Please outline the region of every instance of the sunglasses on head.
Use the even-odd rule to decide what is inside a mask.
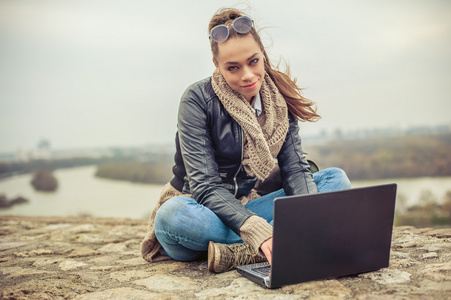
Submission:
[[[211,29],[210,34],[210,38],[214,41],[218,43],[225,42],[228,38],[230,33],[229,29],[229,25],[222,24],[216,26]],[[244,34],[248,33],[251,29],[253,25],[253,21],[247,16],[242,16],[235,19],[232,24],[232,28],[238,33],[240,34]]]

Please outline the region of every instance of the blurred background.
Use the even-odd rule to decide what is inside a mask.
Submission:
[[[208,39],[208,22],[216,10],[223,7],[241,8],[252,17],[273,63],[285,71],[285,62],[304,91],[304,96],[315,101],[322,118],[319,122],[301,124],[304,151],[323,168],[335,165],[346,170],[355,187],[390,182],[398,183],[397,225],[412,224],[416,226],[450,226],[451,222],[451,54],[451,2],[445,0],[419,1],[414,0],[344,1],[288,1],[250,0],[246,2],[206,0],[191,1],[173,0],[164,1],[114,0],[23,1],[1,0],[0,8],[0,215],[48,215],[147,218],[164,183],[170,178],[179,99],[188,85],[211,75],[214,69]]]

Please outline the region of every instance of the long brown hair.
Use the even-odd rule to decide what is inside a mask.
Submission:
[[[299,120],[313,122],[319,120],[320,116],[316,111],[316,106],[314,102],[302,96],[302,89],[297,84],[295,79],[291,79],[289,69],[287,66],[285,73],[278,70],[278,67],[274,67],[270,62],[269,58],[264,48],[259,35],[255,28],[253,26],[248,34],[251,34],[263,52],[265,70],[274,82],[286,101],[288,109],[293,116]],[[233,20],[245,14],[239,10],[231,8],[225,8],[217,11],[209,23],[208,32],[214,27],[221,24],[231,24]],[[219,51],[218,43],[210,39],[211,49],[215,61]],[[238,33],[230,29],[229,38],[233,38],[238,37]]]

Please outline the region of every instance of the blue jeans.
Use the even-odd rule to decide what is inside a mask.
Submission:
[[[161,206],[156,215],[155,222],[155,230],[156,236],[163,248],[165,253],[175,260],[185,261],[189,261],[197,259],[205,254],[208,248],[209,241],[226,244],[243,243],[242,239],[230,229],[208,208],[198,203],[192,198],[179,196],[170,199]],[[351,184],[344,171],[337,168],[329,168],[317,172],[313,174],[313,178],[318,188],[318,192],[326,192],[351,188]],[[285,191],[281,189],[251,201],[245,207],[267,220],[272,226],[273,220],[273,203],[275,198],[279,197],[286,196]]]

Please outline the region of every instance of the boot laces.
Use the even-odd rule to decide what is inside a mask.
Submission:
[[[253,253],[252,249],[248,246],[243,244],[235,248],[234,250],[236,251],[231,251],[235,252],[234,259],[235,257],[234,265],[237,266],[253,263],[255,263],[257,259],[258,255],[258,253]]]

